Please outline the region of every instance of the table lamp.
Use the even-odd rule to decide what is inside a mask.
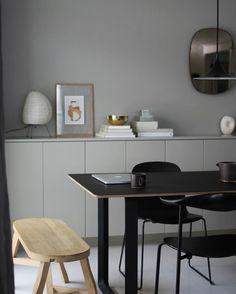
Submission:
[[[32,136],[32,128],[33,126],[44,125],[48,131],[49,137],[50,135],[49,131],[46,125],[48,124],[51,119],[52,115],[52,108],[49,100],[46,96],[41,93],[37,91],[31,90],[33,91],[30,91],[25,100],[22,117],[23,117],[23,122],[27,125],[29,126],[28,131],[31,131],[31,138]]]

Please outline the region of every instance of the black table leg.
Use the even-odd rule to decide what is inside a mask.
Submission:
[[[137,227],[138,223],[138,204],[137,198],[125,198],[125,232],[126,236],[125,255],[125,294],[133,294],[137,293],[137,249],[138,231]]]
[[[114,293],[111,289],[109,285],[109,264],[108,266],[109,258],[109,240],[108,236],[109,232],[109,225],[108,204],[108,199],[103,198],[105,199],[98,199],[98,285],[103,294],[110,294]]]

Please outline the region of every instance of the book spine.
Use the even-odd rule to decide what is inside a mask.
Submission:
[[[100,130],[100,132],[115,133],[123,133],[121,132],[126,133],[130,133],[133,131],[130,129],[108,129],[101,127]]]
[[[173,136],[173,132],[161,132],[157,133],[159,132],[151,133],[146,132],[142,132],[137,134],[139,138],[140,137],[160,137],[169,136]]]
[[[101,124],[101,128],[105,129],[118,130],[131,129],[130,125],[123,125],[119,126],[111,125],[107,125],[103,124],[102,126]]]
[[[146,128],[140,127],[136,127],[132,129],[136,132],[156,132],[157,130],[157,128]]]
[[[154,129],[158,128],[158,122],[156,121],[134,121],[132,125],[134,126],[132,127],[140,128],[138,127],[142,128],[145,128]]]
[[[100,132],[96,134],[97,137],[110,138],[123,138],[121,137],[125,138],[125,137],[129,138],[133,138],[136,136],[132,133],[121,133],[117,134],[119,133],[116,134],[112,133],[114,134],[108,133]]]

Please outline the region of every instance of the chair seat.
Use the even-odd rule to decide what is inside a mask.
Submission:
[[[215,258],[227,257],[231,256],[236,255],[236,235],[230,234],[211,236],[189,237],[182,238],[182,252],[190,255],[191,256],[195,256]],[[177,249],[178,247],[178,237],[164,237],[164,242],[172,248]]]
[[[166,215],[158,215],[160,216],[154,215],[148,215],[142,214],[144,215],[139,216],[139,218],[145,220],[149,221],[153,223],[174,224],[178,224],[179,223],[179,219],[178,216],[179,215],[170,217],[170,215],[164,216]],[[191,223],[202,219],[202,217],[203,216],[190,213],[186,213],[186,214],[183,219],[183,223]]]

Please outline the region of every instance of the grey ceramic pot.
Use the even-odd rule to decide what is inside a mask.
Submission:
[[[216,164],[219,168],[220,172],[220,180],[223,182],[229,182],[236,183],[236,162],[220,162]]]

